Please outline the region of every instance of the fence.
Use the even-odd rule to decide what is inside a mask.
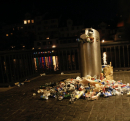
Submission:
[[[125,69],[130,69],[130,63],[129,59],[130,55],[129,50],[130,52],[130,45],[128,44],[125,44],[121,45],[117,45],[105,46],[101,46],[101,57],[103,58],[103,52],[106,52],[107,57],[106,57],[108,65],[110,62],[112,62],[113,68],[116,69],[120,68]],[[102,60],[102,65],[103,63],[103,59]]]
[[[41,73],[61,73],[62,71],[65,72],[65,71],[78,72],[79,70],[79,49],[77,48],[64,48],[60,49],[52,49],[32,51],[33,50],[27,51],[19,51],[1,52],[0,55],[0,63],[1,61],[0,68],[0,75],[1,79],[0,81],[0,85],[4,84],[9,85],[9,84],[13,84],[17,81],[19,81],[23,80],[28,77],[34,75],[38,75]]]
[[[1,52],[0,55],[0,75],[1,79],[0,81],[0,85],[4,84],[9,85],[9,84],[13,84],[17,81],[23,80],[29,76],[35,75],[39,75],[41,73],[59,73],[68,71],[69,72],[79,72],[80,70],[80,66],[79,61],[80,63],[79,52],[79,48],[77,47],[73,48],[68,48],[56,49],[37,50],[19,51]],[[101,46],[101,51],[102,63],[103,65],[103,52],[106,52],[107,57],[106,58],[108,65],[111,61],[114,68],[120,68],[129,69],[130,65],[129,58],[130,45],[128,44],[126,45],[117,45],[105,46]]]

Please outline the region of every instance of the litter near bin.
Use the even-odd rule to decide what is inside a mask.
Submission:
[[[44,73],[42,74],[39,75],[42,76],[47,75]]]
[[[44,85],[40,86],[38,90],[37,91],[38,94],[43,94],[39,97],[42,99],[48,100],[50,98],[48,97],[53,97],[57,99],[58,100],[62,100],[66,98],[68,98],[71,103],[78,99],[82,98],[81,97],[87,100],[97,100],[101,97],[103,97],[107,98],[113,96],[117,96],[121,95],[126,94],[129,96],[130,96],[130,85],[129,83],[125,84],[123,84],[121,80],[117,81],[113,80],[107,80],[104,76],[102,80],[95,78],[97,76],[93,77],[90,77],[92,76],[88,75],[85,77],[79,77],[79,76],[74,79],[67,79],[63,81],[56,83],[45,83]],[[35,95],[34,92],[33,95]]]
[[[27,79],[26,78],[24,82],[29,82],[31,81]]]
[[[24,85],[24,83],[17,82],[13,84],[15,84],[15,86],[21,87],[19,86]]]
[[[13,84],[17,85],[16,86],[20,83],[18,82],[17,82]]]
[[[33,93],[33,96],[37,95],[35,94],[37,93]]]
[[[89,75],[87,75],[84,77],[80,77],[78,76],[74,79],[65,79],[61,81],[56,83],[57,82],[44,83],[46,84],[41,85],[37,91],[38,92],[36,93],[41,95],[40,98],[43,99],[48,100],[50,96],[51,97],[55,98],[58,100],[62,100],[66,98],[70,100],[68,101],[71,103],[81,98],[88,100],[97,100],[101,97],[107,98],[113,96],[117,96],[125,94],[128,96],[130,96],[130,85],[129,83],[125,84],[120,80],[117,81],[113,80],[113,68],[110,62],[110,65],[106,65],[103,69],[103,73],[100,73],[100,77],[99,77],[95,75],[93,77]],[[34,93],[33,95],[35,95]]]

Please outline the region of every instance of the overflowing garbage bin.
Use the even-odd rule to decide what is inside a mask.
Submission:
[[[81,71],[81,77],[86,77],[88,75],[95,76],[99,77],[101,72],[101,59],[100,44],[100,36],[98,31],[94,29],[90,28],[86,28],[80,37],[79,41],[80,43],[80,63],[81,67],[80,65]]]

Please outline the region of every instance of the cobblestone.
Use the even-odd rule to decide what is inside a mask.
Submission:
[[[93,101],[89,101],[82,99],[80,99],[71,104],[69,104],[69,100],[67,99],[61,100],[63,101],[58,101],[54,98],[49,98],[49,100],[40,100],[40,95],[33,96],[33,92],[39,88],[39,86],[47,82],[56,82],[65,79],[69,78],[73,78],[77,76],[80,76],[80,72],[75,74],[58,75],[48,75],[37,78],[26,84],[20,87],[16,87],[12,88],[9,90],[0,92],[0,121],[70,121],[68,120],[75,121],[125,121],[129,121],[130,119],[130,97],[127,97],[127,95],[119,96],[114,96],[107,98],[99,98],[99,100]],[[130,83],[130,72],[118,72],[114,73],[114,78],[117,82],[117,80],[122,80],[124,84],[125,83]]]

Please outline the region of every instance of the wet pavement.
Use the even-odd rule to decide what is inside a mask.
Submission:
[[[71,104],[69,103],[69,99],[63,99],[62,101],[58,101],[54,98],[49,98],[49,100],[40,100],[40,94],[33,96],[33,94],[34,90],[38,89],[40,85],[43,85],[44,83],[51,82],[56,82],[65,79],[69,78],[73,78],[77,76],[80,76],[80,73],[74,73],[76,74],[71,74],[59,75],[61,74],[41,76],[34,78],[31,81],[20,87],[15,86],[15,87],[10,89],[10,90],[0,92],[0,121],[70,121],[122,121],[130,121],[130,98],[126,94],[121,96],[113,96],[108,98],[104,98],[100,97],[99,100],[92,101],[88,101],[83,99],[79,99],[73,103]],[[125,83],[130,83],[130,72],[115,72],[114,74],[114,78],[117,82],[117,80],[122,80],[124,84]]]

